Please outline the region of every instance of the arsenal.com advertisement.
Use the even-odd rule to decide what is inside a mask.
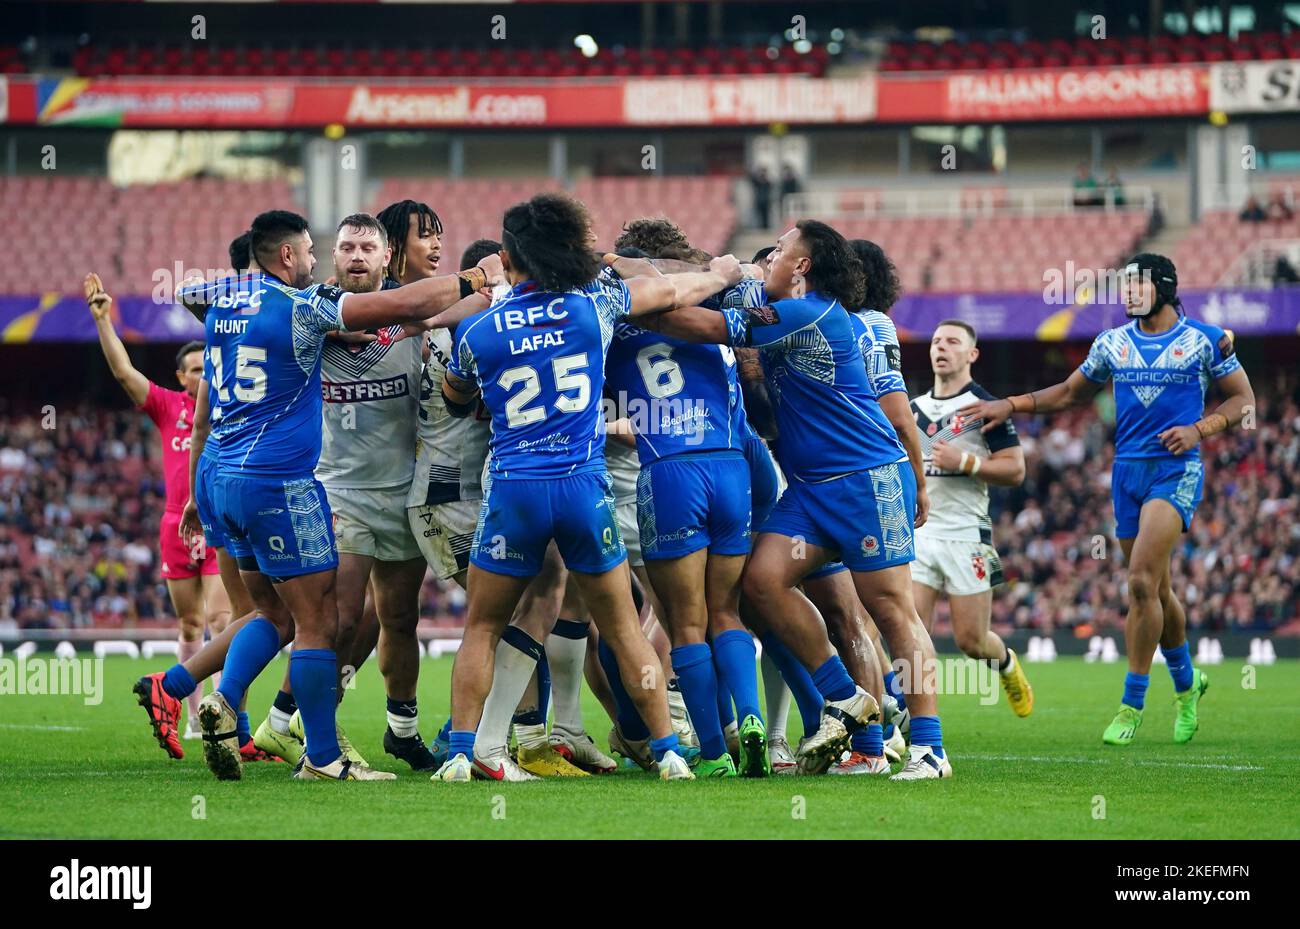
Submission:
[[[7,121],[22,124],[169,127],[317,127],[335,123],[351,127],[578,127],[806,124],[861,124],[873,122],[955,122],[1051,120],[1204,115],[1213,107],[1233,112],[1300,108],[1300,62],[1263,62],[1246,64],[1137,66],[1066,69],[1031,69],[933,74],[873,74],[818,79],[804,76],[457,82],[139,78],[0,78],[0,101],[7,101]]]

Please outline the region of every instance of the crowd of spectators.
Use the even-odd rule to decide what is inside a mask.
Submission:
[[[169,626],[174,613],[158,573],[157,531],[164,501],[157,435],[149,421],[137,412],[82,408],[0,417],[0,629]],[[992,516],[1007,583],[994,598],[994,622],[1001,628],[1027,628],[1041,633],[1070,629],[1080,636],[1121,627],[1126,609],[1122,553],[1114,539],[1110,493],[1112,400],[1104,391],[1094,408],[1018,423],[1027,458],[1027,479],[1021,488],[993,491]],[[1233,430],[1205,442],[1205,495],[1194,525],[1174,554],[1173,582],[1195,629],[1265,631],[1297,623],[1300,600],[1300,374],[1283,371],[1255,385],[1258,401],[1254,428]],[[426,621],[454,625],[463,616],[465,601],[461,590],[428,577],[422,593],[421,615]]]

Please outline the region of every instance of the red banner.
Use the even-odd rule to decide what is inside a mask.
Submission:
[[[1181,65],[1067,69],[1017,69],[997,71],[959,72],[915,77],[893,74],[878,79],[877,119],[881,121],[955,123],[1063,119],[1115,118],[1155,115],[1197,115],[1209,111],[1209,68],[1204,65]]]
[[[850,78],[814,78],[801,76],[456,82],[130,78],[0,78],[0,120],[23,124],[144,127],[317,127],[335,123],[350,127],[563,127],[848,124],[879,122],[942,123],[1120,118],[1159,115],[1200,115],[1209,111],[1209,67],[1202,65],[993,71],[917,75],[869,73]]]

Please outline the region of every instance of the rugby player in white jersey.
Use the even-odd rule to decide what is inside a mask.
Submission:
[[[419,736],[416,696],[419,662],[416,628],[426,564],[406,519],[405,502],[414,472],[417,393],[422,360],[420,340],[398,338],[403,327],[391,326],[370,333],[375,340],[358,343],[327,339],[322,353],[323,443],[316,474],[324,486],[333,512],[339,559],[337,586],[340,651],[352,635],[359,639],[368,583],[373,585],[374,606],[380,623],[379,664],[386,688],[388,724],[383,740],[385,751],[420,771],[434,768],[434,758]],[[344,218],[339,224],[333,255],[338,288],[349,293],[367,293],[381,290],[392,251],[385,228],[375,217],[361,212]]]
[[[975,328],[960,320],[946,320],[937,326],[930,343],[930,360],[935,379],[933,389],[910,400],[925,452],[927,483],[932,492],[929,522],[916,530],[916,558],[911,567],[916,607],[928,631],[932,628],[934,607],[939,595],[947,594],[955,642],[965,655],[986,661],[998,671],[1007,698],[1016,716],[1027,717],[1033,709],[1034,694],[1016,655],[990,627],[993,588],[1003,582],[1000,561],[992,542],[988,485],[1015,487],[1025,480],[1025,458],[1013,423],[1009,419],[982,433],[982,420],[964,419],[956,414],[965,406],[994,397],[972,379],[971,368],[979,356]]]

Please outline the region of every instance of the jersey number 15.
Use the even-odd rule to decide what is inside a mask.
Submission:
[[[266,396],[266,373],[262,366],[266,363],[267,354],[264,348],[242,344],[237,347],[233,392],[235,399],[245,403],[256,403]],[[223,403],[229,403],[231,399],[231,391],[227,389],[225,382],[221,348],[213,346],[209,350],[215,376],[218,400]]]

